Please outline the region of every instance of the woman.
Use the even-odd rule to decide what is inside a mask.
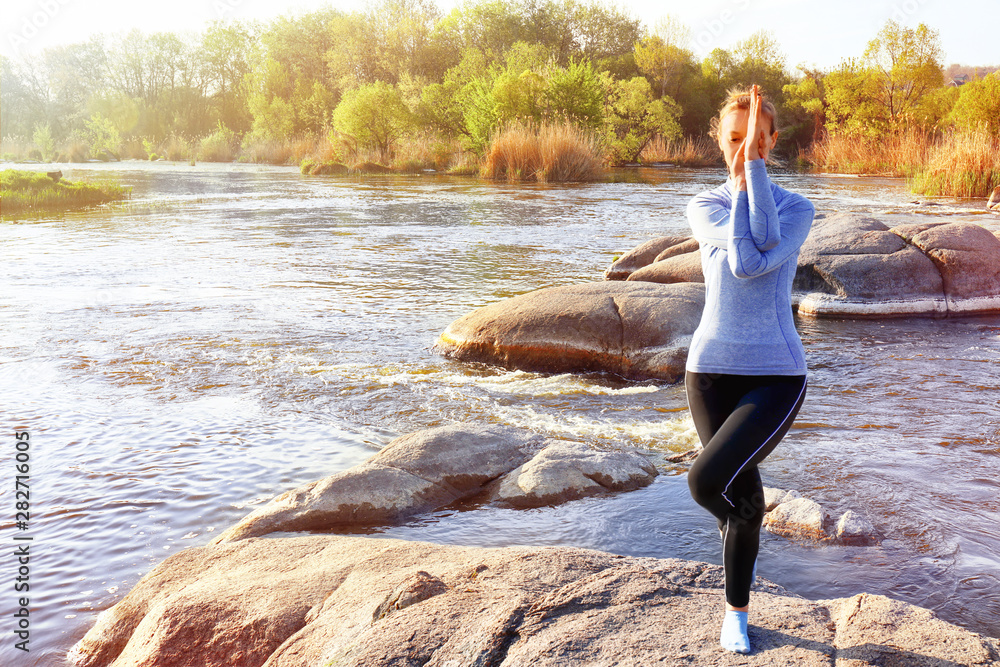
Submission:
[[[757,466],[768,456],[788,430],[803,401],[807,382],[804,349],[793,324],[791,290],[800,247],[809,232],[815,209],[809,201],[770,182],[764,161],[777,139],[774,105],[762,98],[756,84],[748,91],[733,91],[713,125],[730,173],[726,184],[697,196],[688,205],[688,219],[701,248],[707,301],[689,351],[685,381],[689,406],[703,449],[688,474],[692,497],[717,518],[723,544],[726,608],[720,639],[723,648],[740,653],[750,653],[747,623],[749,592],[754,578],[764,506],[763,489]]]

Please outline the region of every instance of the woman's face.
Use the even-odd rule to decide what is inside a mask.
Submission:
[[[725,116],[720,123],[719,145],[723,152],[728,167],[732,166],[733,159],[742,146],[747,133],[749,114],[749,109],[736,109]],[[763,156],[767,155],[777,139],[779,133],[775,132],[771,135],[766,135],[766,144]],[[771,120],[762,110],[761,114]]]

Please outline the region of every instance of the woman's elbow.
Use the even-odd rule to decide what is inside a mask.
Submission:
[[[729,259],[729,264],[732,274],[739,279],[747,279],[755,277],[765,272],[763,264],[761,263],[754,266],[747,266],[739,257],[735,257],[731,255]]]

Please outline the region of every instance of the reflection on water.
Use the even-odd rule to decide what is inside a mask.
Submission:
[[[599,279],[613,256],[655,235],[685,231],[684,210],[689,197],[720,182],[719,172],[675,169],[639,170],[622,182],[569,186],[508,186],[432,177],[357,180],[303,177],[291,168],[124,163],[69,170],[66,176],[113,174],[135,190],[130,203],[0,226],[7,261],[0,291],[0,377],[5,430],[29,429],[33,444],[33,643],[30,664],[50,665],[154,565],[178,549],[199,545],[281,491],[359,463],[394,437],[419,428],[460,421],[499,422],[600,446],[631,445],[659,452],[681,451],[695,442],[681,387],[594,376],[546,376],[445,361],[430,350],[440,330],[470,309],[540,287]],[[760,573],[800,594],[819,599],[870,590],[929,607],[948,620],[1000,637],[998,465],[1000,461],[1000,317],[956,320],[799,321],[811,369],[810,391],[795,429],[763,467],[766,483],[802,491],[835,512],[850,508],[863,512],[891,538],[876,548],[816,547],[765,535]],[[631,554],[720,561],[713,522],[688,496],[684,472],[664,462],[656,482],[637,492],[527,511],[488,508],[440,511],[377,534],[474,545],[569,544]],[[775,179],[811,197],[820,211],[861,210],[894,224],[917,219],[971,221],[997,230],[1000,220],[964,200],[938,200],[936,206],[917,205],[897,179],[777,175]],[[0,663],[12,658],[7,642],[0,649]]]

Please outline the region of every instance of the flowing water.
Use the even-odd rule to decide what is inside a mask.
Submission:
[[[31,536],[31,654],[13,649],[14,560],[0,559],[4,596],[0,663],[59,665],[66,651],[153,566],[177,550],[202,544],[280,492],[360,463],[396,436],[421,428],[456,422],[503,423],[600,446],[631,445],[662,454],[685,449],[695,442],[681,386],[630,382],[597,375],[540,375],[444,360],[431,347],[447,324],[473,308],[537,288],[599,279],[613,256],[653,236],[685,231],[684,206],[692,195],[720,183],[719,170],[639,169],[612,183],[564,186],[500,185],[434,176],[339,179],[300,176],[292,167],[123,163],[64,169],[67,178],[114,178],[135,188],[130,203],[0,224],[4,262],[0,282],[0,437],[3,441],[0,525],[5,554],[12,552],[14,536]],[[798,490],[837,513],[850,507],[865,514],[889,539],[876,548],[813,546],[763,534],[760,574],[808,598],[840,597],[866,591],[913,602],[968,628],[1000,637],[1000,316],[950,320],[798,321],[811,369],[810,390],[796,426],[762,468],[765,484]],[[713,520],[689,499],[684,470],[664,463],[654,483],[639,491],[527,511],[475,508],[436,512],[374,535],[468,545],[575,545],[620,553],[721,562]],[[775,180],[812,198],[819,211],[866,210],[892,224],[917,220],[970,221],[996,230],[1000,217],[981,212],[982,203],[940,199],[934,206],[914,205],[902,181],[892,179],[776,175]],[[31,433],[31,519],[27,532],[14,525],[14,431]]]

